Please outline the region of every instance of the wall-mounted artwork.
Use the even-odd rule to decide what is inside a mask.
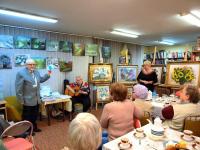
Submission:
[[[119,64],[126,64],[126,57],[124,56],[120,56],[119,59]]]
[[[157,75],[158,83],[161,83],[162,81],[162,77],[164,65],[151,65],[153,70],[155,71]]]
[[[127,89],[128,93],[127,94],[128,99],[131,99],[132,100],[133,87],[132,86],[128,86]]]
[[[50,66],[50,64],[51,66],[52,64],[54,69],[58,69],[59,65],[58,58],[47,57],[46,62],[46,67]],[[48,68],[47,67],[47,69],[48,69]]]
[[[113,71],[112,70],[112,64],[89,64],[89,70],[88,68],[89,72],[88,70],[89,76],[88,76],[89,78],[89,82],[92,83],[108,83],[112,82]]]
[[[47,51],[58,51],[59,47],[59,42],[57,41],[47,41],[46,45],[47,44],[46,50],[47,48]]]
[[[177,86],[181,85],[185,83],[187,83],[195,85],[200,85],[199,82],[200,84],[200,63],[198,62],[168,62],[167,66],[166,79],[165,84],[173,85]]]
[[[85,49],[85,56],[97,56],[98,55],[97,51],[98,49],[98,45],[96,44],[86,44]]]
[[[18,37],[14,37],[14,44],[16,49],[30,49],[31,47],[31,38],[22,36],[16,36]]]
[[[84,56],[85,54],[84,44],[78,43],[74,43],[73,48],[73,56]]]
[[[46,48],[46,40],[45,39],[33,38],[31,40],[31,49],[40,50],[45,50]]]
[[[109,47],[103,46],[102,49],[102,57],[105,58],[110,58],[111,56],[111,47]]]
[[[118,65],[117,68],[117,82],[119,82],[127,84],[131,84],[135,82],[136,82],[137,78],[138,70],[138,66],[136,65]]]
[[[70,53],[72,52],[73,44],[72,42],[68,41],[60,41],[59,44],[59,51],[63,52]]]
[[[68,62],[60,60],[59,63],[60,68],[60,72],[67,72],[72,71],[72,61],[68,61]]]
[[[98,85],[96,86],[97,94],[96,95],[97,101],[103,101],[108,100],[110,96],[109,85]]]
[[[29,54],[16,54],[14,58],[15,62],[15,67],[18,67],[25,66],[26,62],[27,59],[31,57],[30,56]]]
[[[1,54],[0,52],[0,69],[12,69],[12,65],[11,58],[10,56],[6,54]]]
[[[36,63],[36,68],[39,69],[46,69],[46,58],[44,57],[31,57]]]
[[[7,35],[0,35],[0,48],[13,48],[13,36]]]

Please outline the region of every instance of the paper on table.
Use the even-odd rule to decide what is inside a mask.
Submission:
[[[67,95],[60,95],[60,98],[63,99],[68,99],[72,97],[68,95]]]

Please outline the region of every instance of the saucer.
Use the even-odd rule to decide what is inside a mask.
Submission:
[[[138,137],[136,131],[133,135],[137,138],[142,138],[146,137],[146,134],[144,132],[142,137]]]
[[[150,133],[149,135],[148,133],[148,137],[152,140],[157,141],[164,141],[166,137],[166,135],[160,136],[156,136]]]
[[[185,140],[183,141],[191,142],[195,140],[196,139],[192,136],[188,139],[184,138],[184,134],[183,134],[179,137],[181,137],[181,139]]]
[[[128,144],[124,146],[120,141],[118,144],[118,146],[120,149],[121,150],[126,150],[131,148],[132,146],[132,144],[130,143],[126,143]]]

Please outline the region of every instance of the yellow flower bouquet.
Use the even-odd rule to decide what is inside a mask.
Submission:
[[[177,83],[181,84],[181,85],[185,83],[190,82],[195,78],[194,75],[193,69],[191,67],[187,67],[185,66],[181,68],[181,67],[174,68],[173,72],[172,73],[172,79]]]

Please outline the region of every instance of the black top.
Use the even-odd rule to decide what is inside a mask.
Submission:
[[[149,74],[144,74],[143,71],[141,71],[138,76],[137,78],[138,82],[143,85],[147,87],[149,91],[150,89],[153,93],[154,89],[154,83],[156,83],[158,81],[156,72],[154,71]],[[140,80],[153,81],[153,83],[151,84],[144,84],[144,83],[139,81]]]

